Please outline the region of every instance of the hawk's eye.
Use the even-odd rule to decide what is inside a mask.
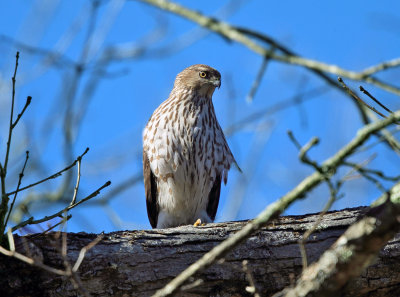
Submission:
[[[207,72],[201,71],[200,70],[199,75],[201,78],[206,78],[207,76]]]

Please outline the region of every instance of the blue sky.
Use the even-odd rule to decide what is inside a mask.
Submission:
[[[309,153],[312,158],[321,161],[329,157],[350,140],[362,125],[358,112],[349,98],[329,87],[318,77],[303,68],[273,61],[269,63],[253,102],[245,101],[263,59],[243,46],[201,29],[191,22],[136,1],[100,1],[93,39],[85,60],[88,66],[77,86],[73,104],[74,116],[82,111],[92,71],[105,49],[117,45],[119,49],[134,48],[140,50],[145,43],[145,51],[136,57],[111,62],[94,90],[79,129],[74,131],[73,155],[78,156],[89,146],[91,151],[83,158],[81,183],[78,198],[84,197],[110,179],[114,185],[102,192],[99,199],[122,181],[141,173],[141,132],[152,112],[169,94],[176,74],[186,67],[198,63],[208,64],[222,72],[222,87],[214,95],[214,104],[221,126],[226,129],[255,112],[262,111],[304,93],[304,103],[265,116],[240,128],[227,139],[244,173],[231,170],[227,186],[222,189],[217,221],[254,218],[268,203],[273,202],[313,171],[297,159],[297,150],[286,134],[291,129],[302,145],[315,135],[321,138],[321,143]],[[66,92],[74,89],[68,83],[75,75],[67,61],[81,60],[83,44],[88,30],[90,1],[15,0],[0,2],[0,156],[4,156],[10,98],[10,78],[13,72],[15,51],[19,50],[21,56],[17,79],[17,109],[21,109],[28,94],[34,98],[14,136],[9,189],[14,188],[26,149],[31,153],[23,184],[45,177],[66,165],[63,150],[63,124]],[[392,0],[383,4],[376,1],[285,1],[179,1],[182,5],[239,26],[263,33],[302,56],[355,71],[398,57],[400,46],[400,2]],[[87,204],[71,211],[73,217],[68,224],[68,230],[93,232],[150,228],[146,214],[143,182],[139,183],[116,196],[106,205]],[[362,179],[352,179],[341,190],[346,195],[334,204],[334,209],[370,204],[381,193],[374,185]],[[351,160],[361,162],[377,154],[368,166],[397,174],[400,163],[398,156],[381,145],[365,153],[358,154]],[[302,214],[321,210],[329,197],[327,188],[323,185],[289,208],[287,214]],[[355,89],[361,84],[393,110],[400,108],[399,97],[363,83],[346,80]],[[46,67],[42,51],[60,49],[64,58],[56,66]],[[34,189],[20,194],[20,200],[41,191],[55,191],[65,176]],[[33,204],[32,212],[37,218],[63,208],[68,202],[64,201],[44,210],[42,203]],[[394,69],[378,74],[379,78],[394,84],[398,81],[400,70]],[[32,53],[26,46],[41,50]],[[174,52],[161,51],[177,46]],[[315,88],[319,94],[310,96]],[[178,47],[187,41],[189,46]],[[349,171],[344,169],[339,177]],[[14,43],[23,43],[24,48]]]

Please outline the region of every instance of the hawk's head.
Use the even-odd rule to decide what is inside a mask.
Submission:
[[[213,68],[209,66],[201,64],[197,64],[189,67],[185,69],[177,75],[174,86],[174,89],[186,89],[190,88],[195,89],[199,96],[211,98],[212,95],[216,87],[220,88],[221,82],[221,76],[219,72]]]

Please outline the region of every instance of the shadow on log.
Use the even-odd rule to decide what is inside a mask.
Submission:
[[[186,226],[177,228],[136,231],[123,231],[106,234],[104,238],[87,253],[78,271],[83,287],[93,296],[149,296],[209,250],[233,233],[240,229],[246,221],[211,224],[201,227]],[[258,291],[263,296],[270,296],[295,282],[302,270],[302,261],[298,241],[304,232],[313,226],[319,214],[281,217],[272,224],[258,232],[231,252],[222,260],[196,275],[178,295],[183,296],[253,296],[245,290],[249,284],[242,262],[247,259],[247,265]],[[77,292],[67,277],[58,276],[21,262],[19,260],[0,255],[0,296],[77,296]],[[377,263],[367,268],[362,275],[349,283],[343,292],[342,296],[400,296],[400,233],[381,250]],[[325,215],[316,231],[311,235],[306,245],[309,264],[316,261],[324,251],[330,247],[341,234],[365,212],[367,208],[355,208],[330,212]],[[60,254],[61,240],[56,238],[54,232],[46,235],[15,236],[17,250],[28,256],[42,258],[44,263],[52,267],[63,268],[63,262]],[[77,233],[67,233],[68,258],[71,263],[75,263],[81,249],[96,238],[97,234]]]

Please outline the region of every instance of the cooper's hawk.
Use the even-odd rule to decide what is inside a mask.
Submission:
[[[205,223],[212,222],[215,218],[219,201],[221,181],[227,182],[228,171],[232,163],[236,162],[229,148],[215,114],[212,99],[215,88],[221,86],[221,76],[218,71],[206,65],[197,64],[187,68],[177,75],[173,88],[169,96],[154,112],[146,126],[143,133],[143,167],[148,217],[153,228],[165,228],[188,224],[192,224],[198,219]]]

